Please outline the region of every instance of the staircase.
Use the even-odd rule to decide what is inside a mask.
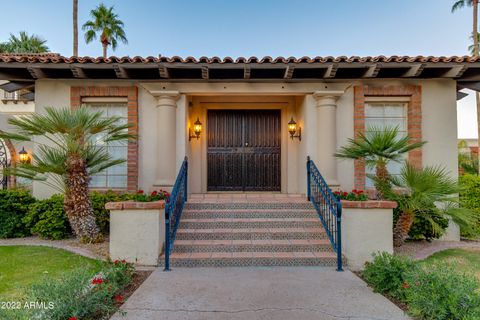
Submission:
[[[174,244],[174,250],[170,257],[171,267],[216,267],[239,266],[336,266],[336,255],[332,249],[329,241],[318,216],[311,203],[301,196],[273,195],[251,198],[245,195],[231,198],[225,197],[214,198],[210,195],[193,195],[186,204],[182,215]]]

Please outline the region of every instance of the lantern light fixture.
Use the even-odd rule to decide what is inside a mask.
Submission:
[[[202,124],[198,117],[197,116],[197,120],[194,122],[193,127],[193,135],[192,133],[192,129],[190,129],[189,134],[189,141],[190,141],[194,138],[196,138],[198,140],[202,131]]]
[[[298,138],[300,142],[301,140],[301,127],[297,126],[297,125],[296,121],[292,117],[288,124],[288,130],[290,134],[291,139]],[[298,131],[298,135],[294,135],[297,133]]]
[[[19,161],[22,163],[27,164],[31,162],[31,160],[30,156],[23,146],[22,149],[19,153]]]

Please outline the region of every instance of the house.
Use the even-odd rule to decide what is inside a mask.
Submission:
[[[99,58],[81,57],[0,55],[0,79],[33,83],[35,93],[35,112],[43,112],[46,106],[58,107],[87,105],[110,115],[118,115],[135,126],[130,130],[140,138],[125,145],[107,146],[114,156],[127,158],[127,162],[93,178],[90,186],[96,189],[138,190],[171,189],[185,155],[189,160],[188,193],[201,194],[212,192],[263,192],[287,194],[305,194],[307,189],[306,158],[310,156],[330,187],[347,190],[372,188],[372,184],[366,177],[367,169],[363,163],[336,159],[333,154],[351,138],[373,126],[395,125],[415,141],[427,140],[426,145],[409,153],[408,160],[417,165],[443,165],[455,179],[457,175],[457,139],[456,100],[464,95],[459,90],[464,88],[479,89],[477,83],[480,78],[480,59],[469,57],[411,57],[401,56],[356,57],[242,58],[121,57]],[[48,197],[54,191],[35,182],[33,186],[34,196]],[[390,171],[394,174],[399,171],[399,165],[392,164]]]

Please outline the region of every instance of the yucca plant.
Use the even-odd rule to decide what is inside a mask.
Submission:
[[[449,217],[462,228],[467,229],[471,228],[474,222],[474,212],[468,209],[458,207],[458,194],[460,190],[458,184],[455,179],[451,178],[445,170],[438,166],[427,166],[423,168],[417,168],[406,162],[401,171],[400,176],[391,176],[390,181],[396,190],[389,192],[386,196],[389,200],[393,200],[397,202],[400,210],[400,215],[394,227],[394,245],[398,247],[402,245],[406,239],[416,216],[422,216],[430,225],[434,234],[438,234],[443,231],[442,227],[433,219],[432,214],[439,214],[444,217]]]
[[[346,146],[341,147],[340,151],[335,154],[336,158],[359,159],[364,160],[367,166],[375,168],[375,177],[374,182],[377,192],[378,199],[384,199],[384,193],[388,191],[391,187],[387,165],[390,161],[399,162],[404,161],[403,154],[420,147],[427,142],[411,142],[411,138],[407,135],[403,137],[399,136],[399,127],[386,127],[382,128],[374,127],[367,128],[367,133],[359,133],[358,138],[349,138]]]
[[[12,167],[8,173],[14,175],[42,182],[60,192],[64,193],[64,208],[75,235],[84,242],[94,242],[101,238],[99,230],[96,224],[89,193],[90,176],[113,166],[123,163],[127,159],[113,159],[108,153],[104,146],[106,142],[119,141],[125,141],[135,137],[128,133],[129,124],[119,124],[119,117],[110,117],[104,118],[102,112],[92,112],[88,107],[83,107],[73,110],[67,107],[59,109],[47,107],[44,114],[34,114],[10,119],[9,123],[15,128],[16,133],[0,133],[0,137],[18,141],[34,141],[36,146],[32,163],[18,163],[16,167]]]

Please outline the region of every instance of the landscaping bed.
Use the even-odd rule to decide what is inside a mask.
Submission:
[[[61,249],[38,246],[5,246],[0,248],[0,300],[9,304],[0,309],[0,319],[46,319],[50,320],[63,319],[81,320],[100,319],[108,319],[143,282],[153,271],[135,271],[133,265],[122,261],[109,262],[87,258]],[[36,308],[30,308],[26,306],[32,303],[36,303]]]

